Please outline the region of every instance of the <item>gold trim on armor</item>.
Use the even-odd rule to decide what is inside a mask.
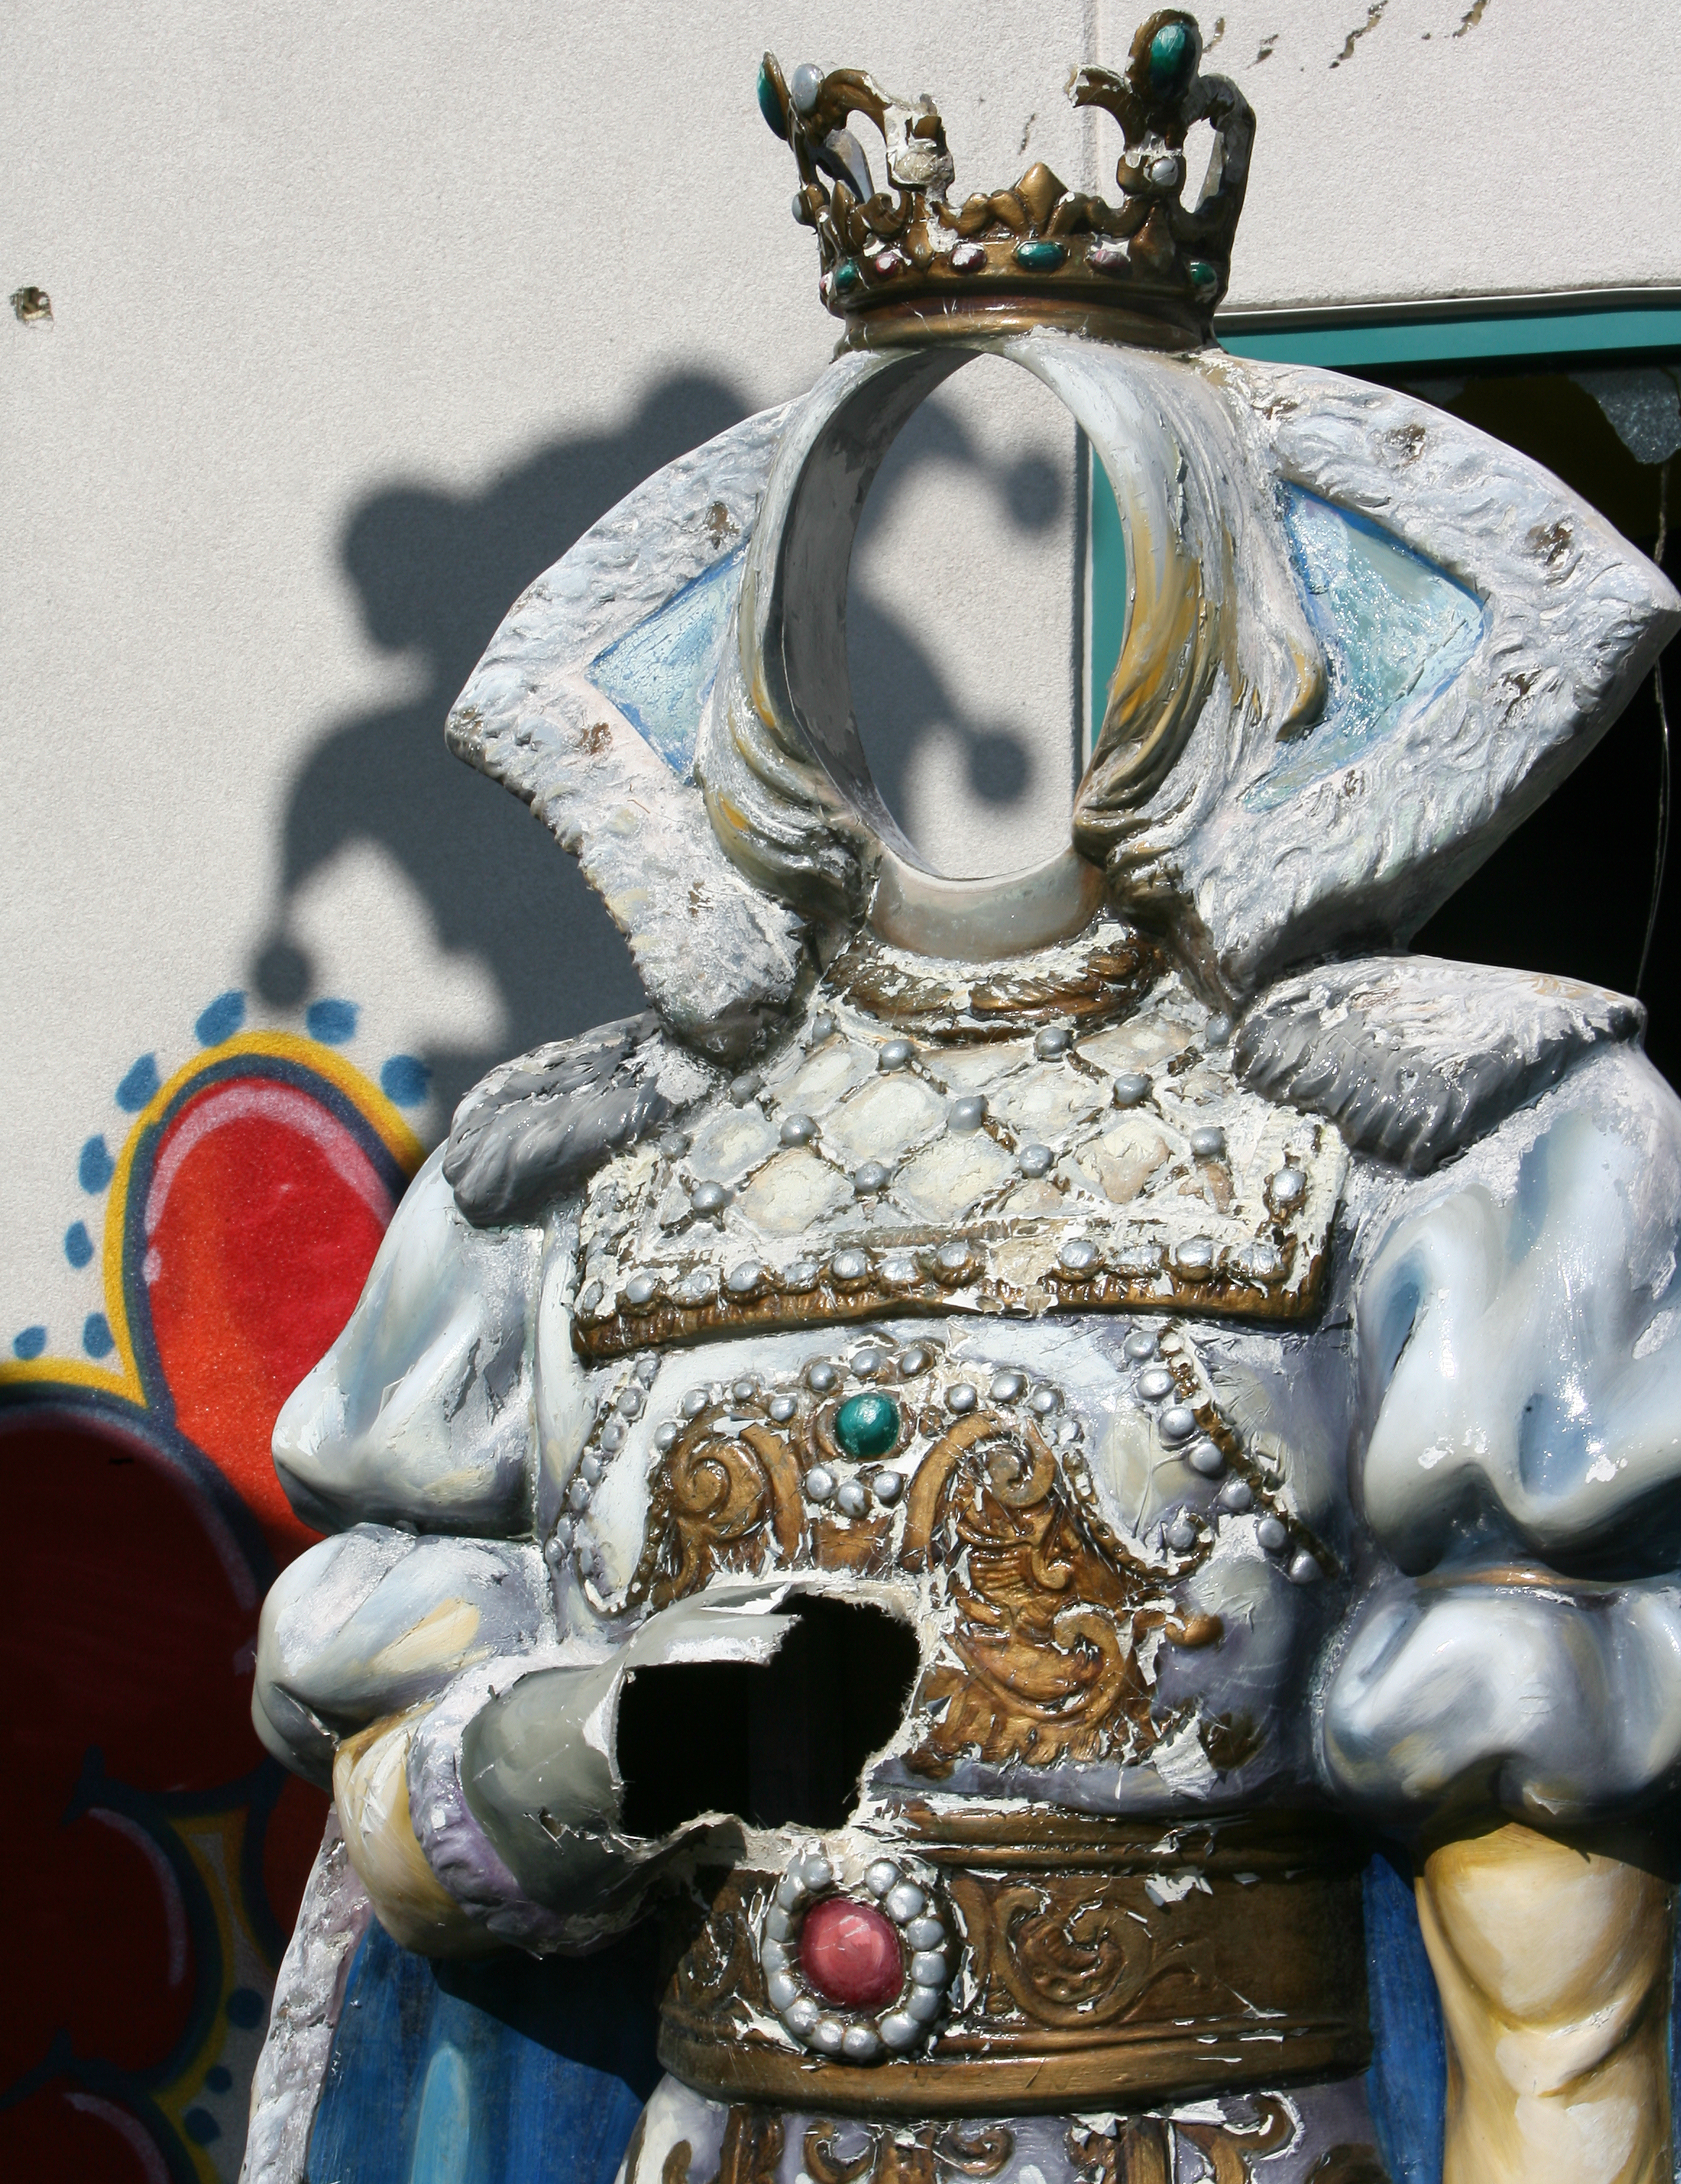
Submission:
[[[643,1312],[626,1308],[594,1321],[574,1323],[573,1344],[585,1358],[598,1362],[648,1349],[765,1330],[888,1318],[974,1313],[1025,1318],[1046,1309],[1063,1312],[1186,1312],[1254,1321],[1292,1322],[1308,1317],[1317,1308],[1328,1256],[1322,1247],[1307,1260],[1305,1273],[1292,1286],[1296,1239],[1286,1235],[1280,1248],[1280,1273],[1266,1284],[1231,1266],[1218,1266],[1211,1275],[1182,1275],[1157,1246],[1149,1269],[1133,1277],[1103,1269],[1090,1275],[1047,1266],[1042,1293],[1011,1284],[988,1268],[951,1287],[928,1273],[901,1287],[886,1283],[873,1267],[854,1285],[824,1279],[800,1290],[783,1287],[768,1273],[758,1295],[743,1301],[721,1296],[698,1308],[660,1302]],[[899,1253],[920,1245],[929,1257],[949,1238],[929,1236],[896,1243]],[[1116,1227],[1118,1250],[1150,1232]],[[969,1231],[962,1238],[977,1245],[977,1260],[990,1240]]]
[[[692,2087],[712,2097],[847,2114],[899,2110],[934,2119],[1133,2106],[1362,2070],[1370,2057],[1359,1850],[1344,1826],[1309,1815],[1134,1830],[1051,1812],[958,1817],[913,1804],[899,1815],[916,1856],[932,1867],[965,1936],[952,2012],[921,2055],[862,2066],[816,2057],[782,2034],[768,2003],[755,1939],[777,1876],[739,1870],[722,1880],[704,1929],[677,1968],[661,2007],[660,2061]]]
[[[804,2120],[800,2164],[815,2184],[983,2184],[1005,2174],[1016,2152],[1015,2132],[1005,2124],[935,2122],[907,2125],[899,2118],[840,2126],[832,2118],[785,2118],[768,2110],[738,2104],[726,2120],[713,2184],[776,2184],[788,2139]],[[1299,2127],[1289,2104],[1277,2095],[1255,2096],[1253,2121],[1244,2124],[1145,2115],[1114,2119],[1110,2127],[1079,2120],[1068,2126],[1065,2142],[1079,2184],[1173,2184],[1179,2147],[1193,2149],[1211,2184],[1255,2184],[1260,2164],[1287,2151]],[[1311,2170],[1311,2184],[1389,2184],[1371,2147],[1341,2143],[1328,2149]],[[681,2137],[671,2146],[661,2165],[658,2184],[701,2184],[692,2174],[693,2147]],[[656,2184],[641,2168],[642,2126],[627,2155],[626,2184]],[[862,2137],[856,2151],[842,2151],[843,2134],[849,2144]]]

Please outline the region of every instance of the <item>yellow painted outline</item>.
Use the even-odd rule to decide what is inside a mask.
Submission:
[[[141,1139],[194,1078],[231,1056],[248,1056],[294,1062],[327,1081],[344,1095],[374,1130],[404,1173],[412,1176],[425,1158],[425,1147],[376,1083],[336,1051],[303,1036],[282,1031],[260,1030],[240,1034],[195,1055],[166,1081],[136,1117],[115,1163],[106,1195],[102,1271],[106,1313],[120,1364],[115,1368],[82,1359],[45,1356],[33,1360],[0,1359],[0,1385],[65,1384],[108,1394],[143,1408],[146,1401],[134,1357],[123,1292],[122,1271],[131,1174]]]
[[[201,2042],[172,2080],[153,2092],[158,2106],[175,2125],[177,2137],[186,2148],[202,2184],[219,2184],[220,2172],[209,2148],[192,2140],[186,2130],[186,2112],[204,2098],[205,2076],[222,2053],[227,2037],[226,2004],[239,1981],[236,1932],[243,1933],[251,1953],[259,1964],[266,1962],[238,1900],[238,1880],[251,1808],[242,1807],[170,1817],[164,1824],[189,1855],[213,1910],[221,1962],[220,1990]],[[210,1846],[219,1847],[220,1864]]]
[[[190,2138],[185,2126],[186,2112],[203,2095],[205,2075],[219,2054],[226,2037],[225,2011],[227,1998],[237,1983],[234,1938],[235,1905],[233,1898],[248,1814],[245,1808],[235,1811],[176,1817],[165,1822],[193,1864],[212,1909],[221,1961],[220,1991],[200,2044],[173,2079],[153,2092],[159,2108],[170,2119],[203,2184],[218,2184],[218,2171],[209,2148]],[[207,1847],[205,1837],[220,1840],[221,1868]]]

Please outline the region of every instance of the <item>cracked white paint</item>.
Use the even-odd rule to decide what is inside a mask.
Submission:
[[[1209,65],[1236,81],[1259,118],[1248,195],[1234,252],[1228,308],[1261,308],[1676,282],[1676,175],[1681,172],[1681,52],[1671,8],[1656,0],[1606,13],[1561,0],[1214,0],[1196,10],[1212,52]],[[1560,216],[1548,170],[1562,176],[1589,145],[1596,191],[1617,213],[1606,223]],[[1124,0],[1099,0],[1103,58],[1122,54],[1141,10]],[[1637,117],[1626,104],[1631,69],[1643,86]]]

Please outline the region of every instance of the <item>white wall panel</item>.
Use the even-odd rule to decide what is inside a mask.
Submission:
[[[0,1098],[14,1127],[0,1183],[0,1347],[28,1323],[70,1352],[99,1273],[68,1268],[59,1239],[91,1207],[75,1181],[77,1149],[94,1132],[116,1147],[130,1123],[112,1095],[136,1056],[153,1051],[163,1073],[194,1050],[193,1019],[219,992],[243,989],[252,1023],[293,1023],[321,995],[359,1005],[349,1056],[371,1074],[398,1051],[431,1063],[434,1097],[409,1118],[430,1138],[463,1085],[500,1056],[638,1005],[627,956],[568,859],[512,798],[447,756],[440,734],[447,706],[516,592],[653,467],[815,377],[837,335],[817,299],[815,242],[788,214],[793,164],[755,107],[759,53],[869,67],[890,84],[937,92],[965,176],[1014,179],[1023,133],[1072,181],[1085,180],[1089,126],[1060,97],[1068,64],[1090,42],[1080,5],[902,8],[791,6],[363,5],[341,9],[26,0],[8,10],[0,293],[36,284],[52,297],[50,326],[0,320],[7,425],[0,443],[0,728],[6,751],[5,1020]],[[966,380],[897,461],[897,515],[989,506],[1013,596],[1051,632],[1011,715],[1023,761],[1004,774],[1054,827],[1068,737],[1073,432],[1041,410],[1027,427]],[[939,779],[940,721],[895,718],[891,689],[866,694],[883,733],[906,732],[905,797],[938,794],[946,841],[1016,822],[960,762]],[[913,634],[925,676],[958,701],[971,680],[965,633],[933,612]],[[1055,521],[1017,521],[998,478],[1025,460],[1042,466],[1064,499]],[[932,566],[932,603],[974,585],[962,538],[943,537]]]
[[[791,161],[762,125],[752,92],[761,46],[935,93],[964,188],[1007,182],[1035,155],[1087,187],[1113,176],[1114,131],[1062,98],[1074,62],[1124,58],[1134,11],[1072,1],[755,6],[363,4],[345,8],[15,0],[5,20],[8,123],[0,148],[0,294],[36,283],[52,295],[51,326],[0,322],[6,426],[0,441],[0,722],[6,765],[6,1025],[0,1069],[11,1154],[0,1173],[0,1350],[28,1323],[69,1348],[97,1275],[68,1268],[58,1240],[81,1214],[76,1149],[129,1127],[112,1094],[137,1056],[184,1059],[208,1000],[242,989],[252,1023],[294,1023],[322,995],[360,1005],[349,1056],[373,1075],[397,1052],[431,1064],[434,1095],[410,1119],[433,1136],[456,1092],[493,1058],[635,1005],[627,958],[565,858],[509,797],[448,758],[438,734],[448,703],[518,588],[648,470],[740,415],[807,385],[832,348],[809,237],[788,218]],[[1261,118],[1232,301],[1249,305],[1667,281],[1676,275],[1681,38],[1656,0],[1611,13],[1544,0],[1227,0],[1203,15],[1213,64],[1237,75]],[[936,606],[910,632],[938,705],[895,704],[893,673],[861,674],[869,718],[899,742],[905,816],[945,859],[1055,832],[1065,802],[1072,595],[1072,433],[1039,404],[1021,409],[968,374],[896,459],[870,566],[889,591],[932,537]],[[988,725],[978,594],[990,573],[1015,679],[999,723],[1018,754],[989,776],[968,754]],[[1025,515],[1006,479],[1037,464],[1062,482],[1057,506]]]

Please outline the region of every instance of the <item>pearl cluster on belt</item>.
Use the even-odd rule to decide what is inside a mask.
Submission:
[[[960,1947],[930,1881],[913,1877],[901,1862],[886,1857],[871,1863],[862,1875],[862,1890],[845,1887],[835,1863],[814,1844],[794,1856],[780,1877],[758,1927],[756,1947],[768,2001],[790,2037],[815,2054],[860,2065],[911,2053],[930,2036],[944,2010]]]

